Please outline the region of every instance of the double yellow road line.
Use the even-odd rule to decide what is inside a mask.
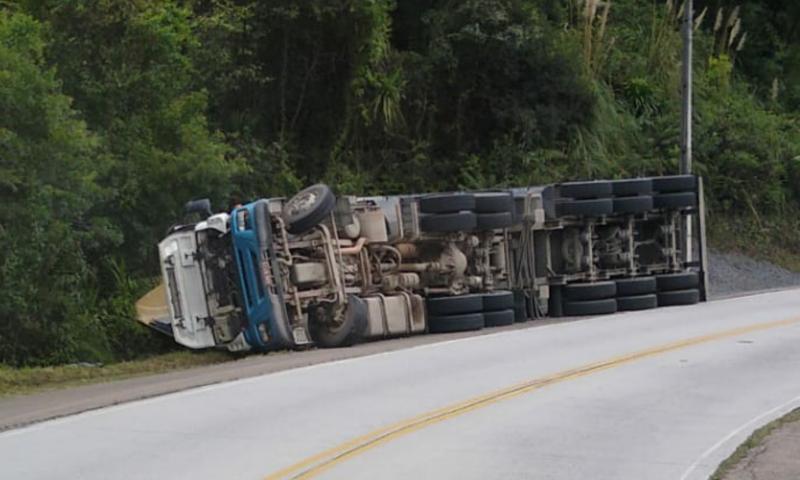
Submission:
[[[419,415],[373,431],[311,456],[267,476],[264,480],[275,480],[287,478],[298,479],[312,478],[351,458],[383,444],[426,427],[511,398],[549,386],[618,367],[646,358],[713,341],[741,335],[800,323],[800,317],[777,321],[756,324],[669,343],[556,373],[548,376],[536,378]]]

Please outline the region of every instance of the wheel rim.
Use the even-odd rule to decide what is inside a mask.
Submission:
[[[310,209],[317,201],[318,195],[312,191],[302,192],[290,200],[286,206],[286,211],[288,215],[293,216]]]

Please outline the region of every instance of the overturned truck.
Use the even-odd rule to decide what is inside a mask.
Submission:
[[[593,181],[487,191],[365,197],[337,196],[324,184],[313,185],[290,198],[260,199],[223,213],[212,214],[208,201],[189,202],[187,212],[201,218],[173,227],[158,247],[164,283],[137,303],[140,321],[174,336],[175,341],[190,348],[222,347],[233,351],[286,349],[307,345],[336,348],[365,340],[415,334],[472,330],[547,317],[594,315],[696,303],[706,299],[705,234],[702,178],[683,175],[606,181]]]

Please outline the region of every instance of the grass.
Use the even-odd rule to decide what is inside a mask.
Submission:
[[[43,367],[14,368],[0,364],[0,397],[5,396],[36,393],[42,391],[121,379],[166,372],[198,366],[214,364],[232,360],[233,356],[223,351],[206,351],[200,352],[180,351],[149,357],[144,359],[98,366],[82,365],[70,365]]]
[[[796,409],[788,414],[758,429],[742,444],[738,447],[730,457],[723,461],[709,480],[724,480],[730,472],[734,470],[739,463],[744,460],[753,449],[761,446],[772,432],[784,425],[794,422],[800,421],[800,409]]]

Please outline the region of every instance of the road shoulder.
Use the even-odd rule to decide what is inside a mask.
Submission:
[[[348,348],[274,352],[269,354],[253,355],[238,360],[157,374],[54,390],[33,394],[0,398],[0,431],[23,427],[30,424],[101,408],[199,387],[319,364],[378,354],[457,339],[497,333],[505,331],[580,320],[575,317],[567,319],[530,321],[506,327],[487,329],[479,331],[405,337],[362,344]]]

